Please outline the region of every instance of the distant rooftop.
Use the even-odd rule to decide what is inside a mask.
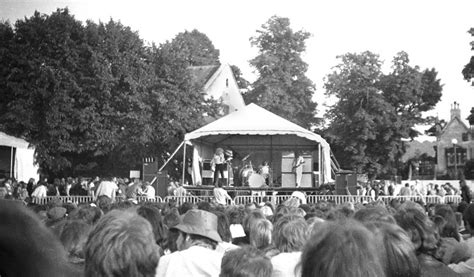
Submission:
[[[218,69],[221,65],[208,65],[206,66],[192,66],[188,67],[189,72],[190,72],[192,83],[196,85],[196,87],[201,88],[205,87],[204,86],[207,82],[214,74]]]

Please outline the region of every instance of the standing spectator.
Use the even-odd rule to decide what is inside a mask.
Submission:
[[[142,194],[148,198],[146,199],[155,199],[156,193],[155,188],[150,184],[151,183],[147,181],[145,182],[144,183],[144,187],[142,191]]]
[[[397,195],[402,196],[410,196],[411,194],[410,186],[409,183],[406,183],[400,190],[399,194]]]
[[[216,276],[220,273],[221,262],[223,254],[215,250],[218,243],[222,241],[218,233],[217,228],[218,220],[216,215],[206,211],[193,209],[188,211],[184,216],[181,223],[171,228],[179,231],[177,242],[178,251],[162,257],[159,263],[156,276],[162,277],[187,276]]]
[[[233,204],[233,200],[232,199],[227,192],[227,191],[222,188],[222,183],[218,183],[216,187],[213,190],[213,192],[215,200],[216,203],[222,205],[227,205],[228,201]]]
[[[141,183],[139,179],[137,178],[135,178],[132,183],[128,184],[125,189],[126,200],[127,199],[132,200],[136,200],[137,196],[140,194],[141,190]]]
[[[27,189],[29,198],[30,197],[32,197],[32,194],[36,186],[36,183],[34,178],[30,178],[27,184]]]
[[[469,204],[471,201],[471,193],[470,189],[467,185],[465,180],[463,179],[459,181],[461,191],[461,195],[462,201],[463,201]]]
[[[99,197],[103,195],[106,196],[111,199],[112,202],[115,202],[115,199],[118,188],[117,184],[112,180],[105,180],[101,182],[100,183],[96,192],[97,197]]]
[[[47,189],[44,182],[40,181],[39,183],[38,181],[38,185],[34,190],[31,196],[31,197],[39,199],[44,198],[47,196]]]
[[[85,276],[106,276],[110,277],[127,276],[150,277],[155,276],[156,267],[159,260],[159,253],[150,223],[142,217],[129,211],[113,210],[102,217],[90,234],[85,247]]]

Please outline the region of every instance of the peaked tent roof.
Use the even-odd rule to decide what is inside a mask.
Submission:
[[[187,141],[206,136],[217,135],[295,135],[313,141],[320,143],[322,147],[329,148],[329,144],[319,135],[312,132],[277,115],[253,103],[251,103],[242,109],[227,115],[213,122],[185,135],[185,140]]]

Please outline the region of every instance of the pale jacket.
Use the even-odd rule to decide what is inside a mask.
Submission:
[[[221,261],[223,257],[223,253],[214,250],[199,246],[194,246],[182,251],[178,251],[161,257],[156,272],[156,277],[173,277],[178,276],[209,277],[219,276],[221,267]]]

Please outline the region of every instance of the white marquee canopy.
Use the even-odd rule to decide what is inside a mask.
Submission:
[[[185,141],[192,144],[194,147],[193,161],[206,156],[211,158],[213,152],[216,147],[227,146],[256,144],[261,146],[268,145],[275,147],[288,147],[294,149],[300,147],[313,147],[318,144],[321,149],[320,161],[321,165],[322,181],[324,183],[331,180],[331,171],[330,148],[329,144],[319,135],[293,123],[252,103],[242,109],[221,118],[192,132],[185,135]]]

